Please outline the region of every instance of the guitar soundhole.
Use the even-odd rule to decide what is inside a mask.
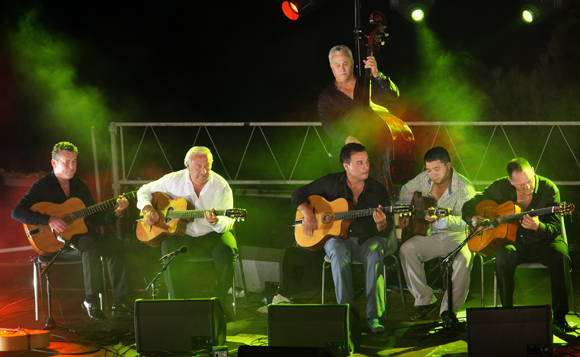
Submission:
[[[171,217],[173,210],[174,212],[174,207],[168,207],[164,220],[165,224],[169,224],[170,223],[172,219]]]
[[[75,220],[75,218],[73,214],[65,214],[62,218],[63,221],[68,225],[72,224]]]
[[[330,213],[324,213],[321,218],[321,222],[324,224],[328,224],[332,222],[333,220],[333,215]]]

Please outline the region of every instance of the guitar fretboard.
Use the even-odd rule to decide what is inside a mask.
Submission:
[[[90,206],[72,213],[75,219],[76,220],[87,217],[91,215],[107,209],[113,207],[117,204],[117,196],[115,198]],[[135,198],[136,196],[137,190],[124,194],[128,199]]]
[[[173,210],[175,211],[171,211],[168,215],[168,218],[174,219],[179,218],[202,218],[204,217],[206,212],[213,212],[209,210]],[[226,211],[227,210],[217,210],[213,211],[215,215],[221,216],[225,215]]]
[[[370,208],[368,209],[362,209],[349,211],[339,212],[335,213],[335,220],[341,220],[358,218],[370,216],[379,208]],[[401,211],[403,207],[399,206],[390,206],[388,207],[381,207],[381,210],[385,213],[391,213],[394,211]]]
[[[538,216],[553,213],[560,207],[558,206],[554,206],[552,207],[548,207],[536,210],[518,213],[517,214],[507,215],[502,217],[502,223],[509,223],[520,220],[526,215],[534,216]]]

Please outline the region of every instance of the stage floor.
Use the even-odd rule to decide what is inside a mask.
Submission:
[[[0,356],[36,356],[78,354],[85,356],[138,356],[135,346],[134,320],[131,316],[113,317],[103,323],[92,323],[80,308],[83,296],[82,273],[79,265],[68,272],[53,272],[53,286],[58,287],[53,298],[53,317],[59,328],[50,330],[51,342],[50,347],[40,350],[0,352]],[[468,356],[467,333],[459,332],[425,338],[426,331],[419,331],[430,328],[436,313],[432,314],[429,321],[413,322],[408,318],[415,313],[412,296],[408,292],[404,293],[407,309],[404,309],[399,292],[391,289],[388,294],[387,303],[388,322],[384,333],[372,335],[363,321],[359,322],[363,330],[360,347],[353,356]],[[5,329],[19,327],[31,330],[41,330],[45,324],[46,311],[40,311],[39,321],[35,321],[34,299],[31,258],[35,256],[34,250],[8,253],[0,253],[0,264],[2,271],[0,275],[0,327]],[[263,346],[267,345],[267,314],[259,311],[264,295],[273,295],[275,291],[267,291],[259,294],[251,293],[247,295],[247,305],[239,298],[237,315],[227,324],[227,345],[230,356],[237,356],[238,347],[243,344]],[[526,269],[518,273],[515,300],[518,305],[544,305],[550,303],[549,278],[546,269]],[[473,269],[471,289],[468,299],[459,314],[460,321],[465,321],[466,307],[481,307],[479,265],[475,264]],[[319,304],[321,297],[319,289],[286,296],[296,304]],[[580,350],[578,333],[554,337],[554,350],[561,350],[570,346]],[[134,298],[150,299],[150,295],[139,288],[145,284],[142,276],[133,276]],[[493,307],[493,291],[492,278],[486,269],[485,290],[486,307]],[[364,315],[365,297],[360,288],[357,294],[358,311]],[[333,288],[326,288],[326,302],[334,301]],[[580,324],[578,316],[570,313],[567,321]],[[578,291],[580,283],[576,283],[576,299],[580,298]],[[231,311],[231,298],[224,304]],[[567,356],[579,356],[578,352],[568,352]]]

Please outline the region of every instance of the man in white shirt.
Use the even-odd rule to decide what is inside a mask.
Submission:
[[[152,206],[152,193],[161,192],[173,199],[183,197],[195,210],[208,210],[203,218],[196,218],[187,224],[186,232],[184,236],[173,235],[164,240],[162,244],[162,254],[166,255],[183,247],[187,247],[187,255],[177,256],[166,270],[166,281],[170,298],[187,298],[184,279],[182,273],[188,262],[188,257],[212,257],[217,271],[214,295],[224,301],[232,282],[237,251],[237,246],[235,238],[231,232],[234,223],[233,219],[226,216],[217,216],[211,211],[217,209],[221,210],[233,208],[233,196],[232,191],[225,179],[211,170],[214,157],[208,148],[201,146],[195,146],[190,149],[185,156],[184,162],[186,169],[167,174],[158,180],[143,186],[138,192],[138,198],[137,207],[143,212],[145,225],[153,225],[159,220],[159,216]]]

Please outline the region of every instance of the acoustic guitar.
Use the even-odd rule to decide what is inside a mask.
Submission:
[[[51,216],[59,217],[68,225],[64,232],[56,234],[50,226],[38,225],[24,224],[24,230],[29,240],[35,251],[42,255],[50,255],[61,249],[64,244],[56,239],[58,235],[62,236],[68,240],[74,235],[89,232],[84,220],[85,218],[92,215],[115,206],[117,202],[118,197],[87,207],[81,199],[75,197],[71,197],[62,204],[57,204],[49,202],[39,202],[31,206],[32,211]],[[128,199],[135,198],[137,191],[135,190],[122,195]]]
[[[443,218],[451,214],[451,210],[447,208],[436,207],[437,202],[434,198],[423,196],[422,192],[414,192],[411,204],[414,208],[409,218],[409,223],[407,227],[402,230],[401,242],[404,242],[413,237],[418,235],[421,236],[427,236],[428,230],[430,226],[431,222],[426,221],[424,218],[427,213],[431,216],[437,216],[437,218]]]
[[[152,247],[158,247],[168,237],[174,235],[181,236],[185,234],[187,225],[194,218],[204,218],[206,212],[211,212],[208,210],[191,210],[188,201],[184,198],[180,198],[172,199],[162,192],[155,192],[152,196],[152,205],[159,216],[158,222],[151,226],[145,224],[143,219],[139,220],[136,226],[136,235],[139,240]],[[213,211],[216,216],[226,216],[238,220],[243,220],[247,215],[246,210],[233,208],[232,209],[218,210]],[[141,218],[145,215],[141,212]]]
[[[575,205],[563,202],[558,205],[530,211],[522,212],[521,207],[512,201],[508,201],[500,205],[492,200],[484,200],[475,207],[476,214],[486,217],[493,221],[496,227],[492,229],[484,229],[481,226],[481,234],[476,236],[468,242],[470,250],[484,256],[490,255],[496,252],[498,246],[505,240],[515,243],[516,237],[516,230],[521,226],[521,221],[525,215],[536,216],[551,214],[571,214],[575,209]]]
[[[20,328],[14,329],[10,329],[0,328],[0,351],[4,352],[9,351],[16,351],[45,348],[50,346],[50,336],[49,331],[43,330],[29,330]]]
[[[304,217],[300,211],[297,210],[295,224],[295,237],[298,244],[308,250],[315,251],[323,248],[327,240],[334,237],[346,238],[349,225],[358,218],[371,216],[378,208],[361,209],[355,210],[352,203],[343,198],[340,198],[330,202],[318,195],[313,195],[309,197],[310,209],[315,213],[318,224],[318,229],[314,231],[312,237],[307,237],[303,234],[303,230],[302,226]],[[396,206],[381,207],[381,210],[386,213],[402,213],[409,212],[413,209],[411,205],[394,205]]]

